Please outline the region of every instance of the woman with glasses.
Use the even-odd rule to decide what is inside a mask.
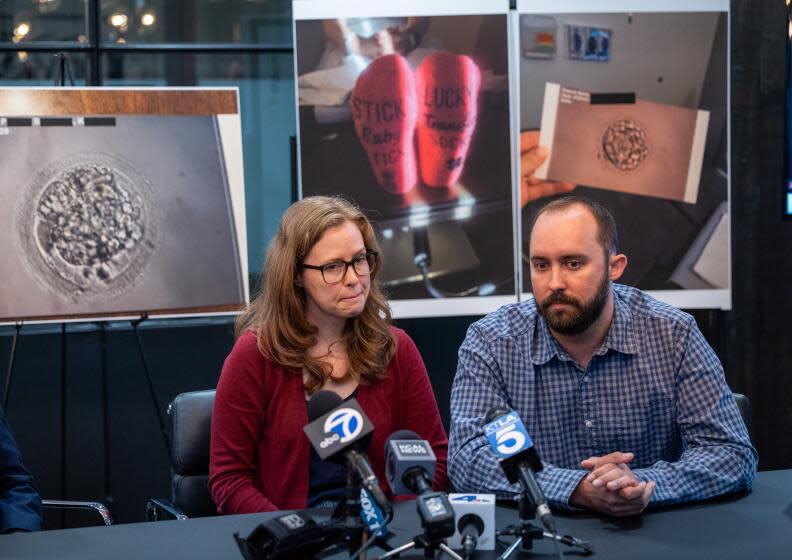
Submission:
[[[308,421],[306,401],[319,390],[331,390],[344,399],[355,397],[374,426],[368,457],[387,495],[392,498],[385,477],[384,444],[390,434],[403,428],[414,431],[432,444],[437,460],[434,485],[439,490],[446,486],[447,439],[424,365],[416,347],[405,332],[392,326],[389,308],[376,280],[382,261],[373,228],[361,210],[343,199],[332,197],[310,197],[297,202],[284,213],[278,231],[269,248],[262,272],[262,289],[236,322],[237,342],[225,362],[217,388],[212,423],[209,489],[220,513],[245,513],[332,505],[342,498],[346,480],[346,468],[319,459],[302,430]]]

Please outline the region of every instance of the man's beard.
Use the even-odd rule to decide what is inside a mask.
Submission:
[[[589,328],[600,316],[608,299],[610,291],[610,282],[608,276],[604,275],[596,293],[589,301],[582,303],[576,298],[567,295],[562,292],[553,292],[538,305],[539,312],[551,329],[558,333],[566,335],[577,335]],[[569,304],[573,309],[550,310],[550,306],[555,303]]]

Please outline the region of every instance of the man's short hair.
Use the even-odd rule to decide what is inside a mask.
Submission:
[[[581,205],[588,209],[594,217],[598,227],[598,241],[605,250],[607,255],[614,255],[619,252],[617,227],[614,218],[607,208],[601,204],[593,200],[583,196],[573,195],[567,195],[549,202],[540,209],[535,216],[531,228],[532,232],[536,222],[541,215],[548,212],[559,212],[567,209],[575,205]]]

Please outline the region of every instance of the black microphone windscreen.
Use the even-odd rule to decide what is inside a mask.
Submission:
[[[343,403],[343,399],[338,395],[331,391],[323,390],[318,392],[307,402],[307,411],[309,422],[312,422],[321,416],[331,411]]]
[[[495,405],[489,409],[485,417],[485,425],[491,422],[500,416],[507,414],[511,411],[504,407],[499,405]]]

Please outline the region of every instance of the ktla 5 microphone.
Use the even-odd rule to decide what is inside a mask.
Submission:
[[[529,502],[534,509],[536,515],[548,531],[555,533],[556,529],[554,519],[541,490],[534,476],[534,472],[538,472],[542,470],[541,462],[526,429],[517,413],[495,405],[487,413],[484,426],[484,433],[510,484],[519,481]]]
[[[329,391],[319,391],[309,401],[307,406],[309,423],[304,427],[304,431],[321,459],[341,462],[345,460],[350,469],[359,475],[363,487],[367,490],[388,520],[392,518],[393,511],[365,454],[374,428],[355,399],[344,401],[336,393]]]
[[[432,491],[432,482],[434,478],[436,458],[429,442],[420,438],[417,434],[409,430],[401,430],[392,434],[385,443],[386,477],[393,492],[398,495],[415,494],[417,508],[423,527],[430,539],[443,539],[453,534],[455,527],[455,513],[445,493]]]

